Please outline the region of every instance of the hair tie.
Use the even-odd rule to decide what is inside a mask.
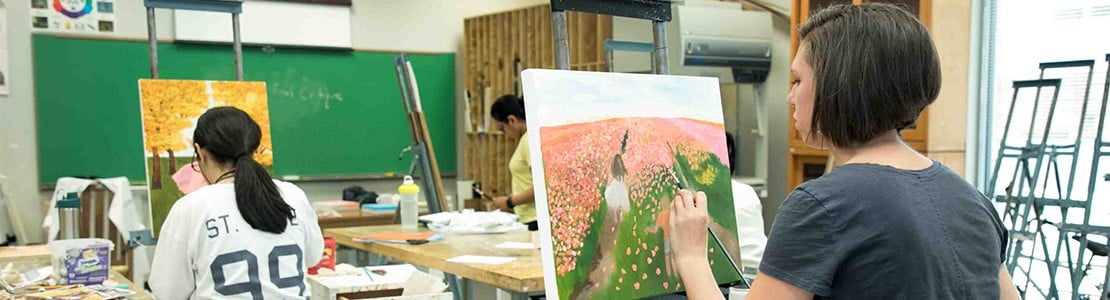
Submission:
[[[245,157],[250,157],[251,152],[245,152],[238,154],[236,157],[237,159],[241,159]]]

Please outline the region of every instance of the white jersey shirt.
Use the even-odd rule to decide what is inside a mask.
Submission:
[[[316,215],[303,191],[291,183],[274,180],[282,197],[295,210],[295,217],[282,234],[276,234],[254,229],[247,223],[238,210],[233,184],[216,184],[203,187],[183,197],[174,204],[160,231],[149,283],[158,299],[306,299],[311,293],[306,279],[308,267],[318,263],[323,253],[323,240]]]

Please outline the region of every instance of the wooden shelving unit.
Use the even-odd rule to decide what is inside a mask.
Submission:
[[[499,133],[494,121],[482,122],[488,118],[488,108],[492,101],[505,94],[520,94],[517,77],[521,70],[532,68],[554,69],[554,52],[550,5],[537,6],[470,18],[464,21],[463,59],[464,63],[463,86],[471,95],[469,109],[471,124],[466,124],[465,155],[465,178],[481,182],[486,192],[502,196],[510,191],[510,180],[507,163],[516,146],[517,139],[506,137]],[[612,17],[608,16],[577,12],[567,12],[571,68],[575,70],[586,71],[606,71],[603,41],[612,37]]]
[[[814,149],[807,146],[794,128],[793,119],[788,117],[789,123],[785,124],[789,129],[789,144],[787,189],[791,190],[805,181],[822,175],[816,170],[825,170],[830,157],[828,151]],[[796,53],[800,42],[797,30],[808,18],[812,13],[822,8],[837,4],[859,4],[867,2],[878,2],[902,4],[910,8],[927,27],[931,27],[932,13],[932,0],[793,0],[793,4],[791,23],[791,59]],[[913,148],[923,153],[927,153],[928,123],[928,108],[919,117],[916,127],[902,131],[903,138]],[[789,113],[793,115],[793,108]]]

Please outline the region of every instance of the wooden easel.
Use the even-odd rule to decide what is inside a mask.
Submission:
[[[417,83],[411,65],[405,54],[400,54],[395,61],[395,68],[410,130],[413,144],[405,150],[413,152],[413,162],[408,174],[413,175],[419,166],[421,173],[420,178],[428,207],[429,213],[435,213],[442,212],[446,205],[439,168],[435,156],[431,138],[427,128],[427,123],[421,105]]]

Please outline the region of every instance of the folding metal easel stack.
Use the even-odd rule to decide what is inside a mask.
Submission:
[[[1080,242],[1074,262],[1068,256],[1068,266],[1070,270],[1071,288],[1073,292],[1071,299],[1081,299],[1079,288],[1091,267],[1094,256],[1100,256],[1107,257],[1107,244],[1096,243],[1089,240],[1089,235],[1097,235],[1110,238],[1110,227],[1104,226],[1094,226],[1090,223],[1095,196],[1097,178],[1103,177],[1106,181],[1110,181],[1110,173],[1100,177],[1099,164],[1101,160],[1110,156],[1110,141],[1106,141],[1103,136],[1106,124],[1108,96],[1110,96],[1110,64],[1108,66],[1104,84],[1100,111],[1098,116],[1098,127],[1092,144],[1093,152],[1086,198],[1079,207],[1083,209],[1083,217],[1082,222],[1077,224],[1068,222],[1059,225],[1062,232],[1075,234],[1071,238]],[[1104,270],[1103,279],[1099,289],[1099,299],[1110,299],[1108,288],[1110,284],[1110,260],[1102,265]],[[1060,240],[1067,240],[1066,234],[1060,234]],[[1088,260],[1083,262],[1087,252],[1091,252]],[[1105,58],[1106,62],[1110,62],[1110,54],[1106,54]]]
[[[1057,129],[1048,133],[1050,139],[1046,142],[1044,158],[1047,162],[1043,184],[1040,190],[1041,195],[1034,199],[1033,209],[1034,215],[1024,215],[1019,218],[1026,220],[1026,224],[1037,224],[1033,229],[1033,245],[1029,254],[1014,252],[1028,263],[1022,270],[1027,273],[1036,272],[1041,266],[1034,268],[1034,260],[1044,262],[1043,267],[1050,279],[1047,290],[1036,284],[1035,278],[1028,277],[1022,289],[1028,292],[1031,285],[1045,298],[1059,298],[1058,280],[1057,273],[1061,267],[1060,256],[1061,252],[1068,253],[1067,258],[1071,260],[1071,244],[1066,242],[1066,234],[1060,231],[1058,225],[1067,223],[1069,208],[1082,207],[1084,202],[1075,200],[1073,191],[1077,180],[1076,174],[1086,121],[1091,83],[1094,66],[1094,60],[1051,62],[1040,64],[1040,78],[1045,78],[1046,74],[1062,79],[1059,95],[1062,103],[1058,103],[1057,110],[1061,109],[1060,105],[1070,105],[1071,110],[1064,106],[1064,114],[1056,114],[1062,119],[1055,124]],[[1060,159],[1065,157],[1071,163],[1062,167]],[[1078,107],[1080,118],[1075,118],[1073,114]],[[1045,225],[1052,227],[1056,231],[1045,231]],[[1054,182],[1055,190],[1049,187],[1050,180]],[[1037,258],[1038,243],[1042,256]],[[1061,178],[1061,168],[1068,176]],[[1056,243],[1050,243],[1054,238]]]
[[[1066,282],[1070,281],[1070,299],[1080,299],[1079,286],[1085,274],[1082,258],[1085,251],[1106,246],[1087,242],[1085,233],[1090,232],[1089,217],[1093,201],[1094,179],[1098,171],[1100,143],[1096,142],[1094,160],[1088,175],[1088,192],[1084,200],[1076,200],[1075,183],[1083,178],[1076,175],[1081,157],[1085,126],[1088,120],[1090,90],[1094,67],[1094,60],[1040,63],[1040,81],[1015,82],[1015,90],[1002,141],[991,178],[985,192],[1004,205],[1003,218],[1010,232],[1010,246],[1007,250],[1007,267],[1010,272],[1026,280],[1018,286],[1027,297],[1032,290],[1045,299],[1061,299],[1057,275],[1061,268],[1068,270]],[[1021,120],[1029,120],[1029,125],[1024,146],[1016,146],[1010,143],[1015,115]],[[1037,88],[1031,111],[1015,114],[1021,88]],[[1015,159],[1012,173],[1006,187],[999,191],[1000,173],[1004,159]],[[1051,88],[1053,93],[1052,101],[1047,111],[1041,109],[1043,88]],[[1101,107],[1098,135],[1101,138],[1106,101],[1104,96]],[[1073,250],[1068,232],[1081,232],[1071,237],[1087,247],[1077,247]],[[1078,224],[1071,215],[1081,209],[1085,219]],[[1064,114],[1058,114],[1060,99],[1064,99]],[[1067,265],[1061,264],[1061,252],[1067,260]],[[1039,133],[1037,125],[1042,122],[1044,127]],[[1044,79],[1047,75],[1063,79]],[[1033,243],[1026,253],[1027,242]],[[1062,120],[1052,120],[1055,115]],[[1071,163],[1061,164],[1062,159]],[[1068,91],[1061,97],[1062,90]]]

